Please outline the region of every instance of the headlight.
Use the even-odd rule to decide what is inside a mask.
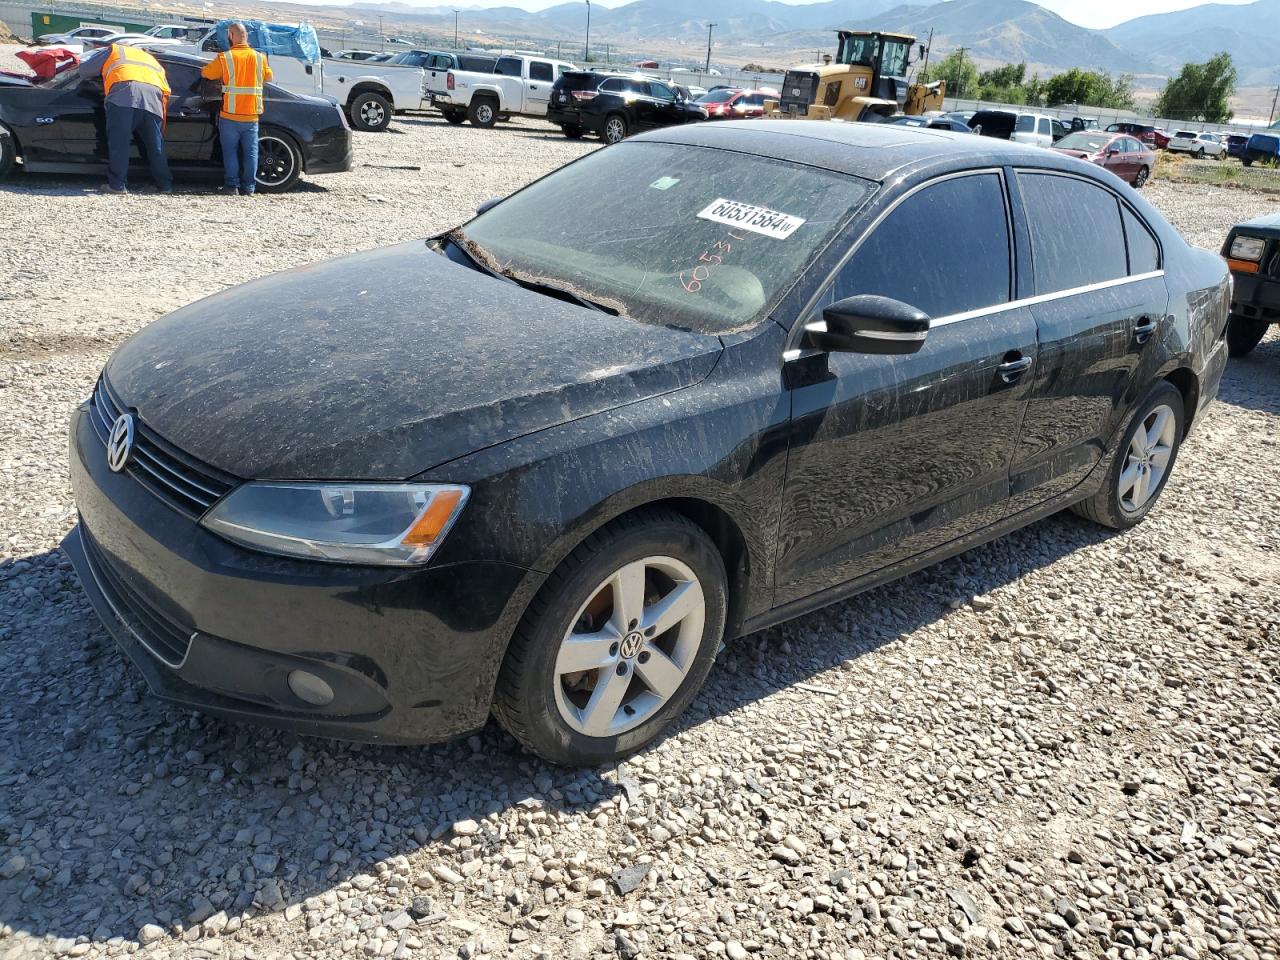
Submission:
[[[1249,261],[1260,261],[1265,248],[1265,239],[1245,236],[1237,236],[1233,241],[1229,253],[1231,258]]]
[[[469,488],[462,486],[422,484],[252,482],[239,487],[217,504],[201,523],[209,529],[234,542],[271,553],[328,561],[365,564],[415,565],[425,563],[441,543],[468,500]]]

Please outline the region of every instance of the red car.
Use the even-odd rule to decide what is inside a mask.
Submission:
[[[1120,122],[1109,125],[1105,131],[1109,133],[1121,133],[1131,135],[1154,149],[1165,149],[1171,137],[1164,131],[1152,125],[1133,122]]]
[[[1098,131],[1078,131],[1062,138],[1052,146],[1055,151],[1084,159],[1107,169],[1123,180],[1139,189],[1150,178],[1157,156],[1152,148],[1130,135]]]
[[[718,89],[707,93],[695,101],[707,111],[708,119],[734,119],[755,118],[763,116],[765,100],[769,93],[762,90]]]

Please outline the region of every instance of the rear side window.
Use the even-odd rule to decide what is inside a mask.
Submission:
[[[1003,187],[999,174],[983,173],[952,179],[928,186],[904,200],[870,235],[837,276],[834,295],[838,299],[859,294],[877,294],[906,302],[937,318],[1005,303],[1009,301],[1011,272],[1009,235]],[[913,269],[906,267],[912,251],[930,249],[928,269]]]
[[[660,100],[670,101],[674,99],[674,94],[670,89],[663,84],[652,81],[646,83],[648,96]]]
[[[1127,256],[1118,200],[1112,193],[1083,180],[1062,176],[1023,172],[1018,178],[1029,225],[1037,296],[1121,278],[1128,274]]]
[[[497,61],[494,73],[498,75],[507,76],[514,76],[518,77],[522,75],[522,62],[518,58],[510,57],[501,57]]]
[[[1160,254],[1157,241],[1145,224],[1134,215],[1129,209],[1122,206],[1122,216],[1127,244],[1130,275],[1137,275],[1156,271],[1160,268]]]
[[[619,78],[611,78],[600,84],[599,89],[601,92],[618,93],[623,90],[623,81]]]
[[[542,61],[531,61],[529,67],[529,80],[552,81],[554,78],[554,72],[551,63]]]
[[[459,56],[459,66],[462,70],[487,73],[493,72],[497,63],[493,58],[481,57]]]

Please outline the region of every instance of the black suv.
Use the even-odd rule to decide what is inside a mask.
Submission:
[[[598,134],[606,143],[615,143],[638,131],[707,119],[706,110],[688,100],[684,93],[669,84],[645,77],[583,71],[568,71],[554,82],[547,116],[549,121],[560,126],[567,137],[577,139],[587,132]]]

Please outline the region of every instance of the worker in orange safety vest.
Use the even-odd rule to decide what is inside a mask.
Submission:
[[[221,81],[223,86],[223,100],[218,122],[218,128],[224,166],[224,185],[220,192],[252,197],[255,191],[258,163],[258,120],[263,111],[264,83],[272,79],[272,72],[265,55],[249,46],[247,30],[242,23],[233,23],[228,29],[230,49],[217,55],[202,71],[202,76],[208,79]]]
[[[108,169],[107,193],[126,194],[130,147],[135,136],[140,141],[157,188],[163,193],[172,193],[172,177],[165,152],[164,121],[170,89],[164,69],[158,60],[143,48],[113,44],[84,60],[79,68],[81,79],[102,78],[105,104]]]

